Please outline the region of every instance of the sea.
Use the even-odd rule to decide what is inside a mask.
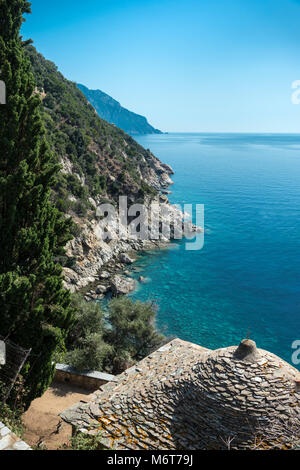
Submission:
[[[258,347],[269,350],[299,368],[300,342],[300,135],[269,134],[169,133],[171,134],[137,136],[137,141],[174,169],[174,185],[170,187],[169,202],[176,204],[203,204],[205,212],[204,225],[204,244],[201,250],[187,251],[185,240],[173,242],[169,248],[142,254],[135,265],[138,270],[134,276],[144,276],[147,281],[139,286],[132,296],[135,300],[154,302],[157,307],[156,327],[167,336],[174,336],[213,349],[239,344],[241,340],[248,337],[256,342]]]

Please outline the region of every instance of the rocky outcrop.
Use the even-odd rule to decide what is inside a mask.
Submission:
[[[168,165],[163,163],[151,153],[145,160],[149,164],[142,168],[141,176],[149,185],[159,191],[160,190],[168,188],[169,186],[174,184],[171,177],[174,173],[172,168]]]
[[[109,228],[112,239],[108,241],[103,240],[102,233],[101,224],[96,218],[90,221],[74,216],[74,220],[81,229],[80,234],[67,244],[67,256],[75,261],[73,267],[64,269],[65,277],[65,286],[72,291],[83,289],[90,285],[96,286],[102,284],[111,289],[113,276],[122,272],[135,261],[134,253],[161,248],[166,246],[175,235],[174,230],[174,226],[171,225],[169,237],[162,233],[163,224],[164,220],[170,218],[174,223],[181,224],[183,215],[175,206],[170,205],[167,199],[160,202],[160,213],[156,214],[154,211],[152,216],[158,221],[158,230],[157,239],[153,239],[150,226],[148,236],[144,239],[137,239],[133,237],[124,238],[118,231],[119,228],[118,219],[112,220]]]
[[[136,286],[134,279],[128,278],[124,276],[118,275],[117,275],[113,278],[112,283],[112,287],[111,285],[113,295],[117,296],[120,295],[124,295],[128,294],[134,290]]]
[[[121,262],[129,265],[134,263],[135,260],[126,253],[122,253],[120,256],[120,260]]]
[[[108,290],[108,287],[103,285],[98,285],[96,289],[96,294],[100,295],[102,294],[106,294]]]
[[[64,286],[74,292],[83,289],[90,285],[99,284],[110,287],[112,277],[117,273],[125,270],[128,265],[134,262],[134,259],[126,253],[138,252],[160,248],[166,245],[166,241],[157,240],[123,240],[116,236],[116,239],[107,242],[102,240],[96,220],[91,222],[88,226],[82,228],[82,233],[78,236],[68,243],[66,253],[69,258],[75,260],[74,266],[72,268],[64,268]],[[77,223],[82,223],[82,221],[77,220]]]

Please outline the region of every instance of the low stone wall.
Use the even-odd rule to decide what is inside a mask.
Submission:
[[[87,390],[95,391],[97,389],[101,386],[109,382],[115,381],[115,376],[109,374],[96,371],[86,371],[80,372],[73,368],[67,365],[61,364],[56,364],[56,372],[54,378],[54,382],[67,383],[78,386]]]

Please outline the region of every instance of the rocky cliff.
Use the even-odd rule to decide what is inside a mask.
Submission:
[[[31,46],[27,46],[27,52],[30,59],[37,84],[36,92],[40,94],[43,104],[43,117],[45,122],[49,144],[62,168],[53,195],[53,202],[67,215],[74,219],[74,239],[68,244],[66,256],[59,261],[64,265],[66,286],[75,290],[93,283],[102,283],[102,289],[126,283],[126,279],[115,280],[115,273],[127,264],[121,259],[125,252],[142,250],[160,245],[165,241],[150,242],[146,240],[120,240],[117,235],[111,242],[103,242],[99,229],[99,220],[95,211],[99,204],[108,202],[116,204],[120,196],[127,196],[129,203],[145,202],[148,206],[153,199],[158,198],[173,211],[168,204],[167,197],[161,194],[161,190],[167,188],[172,182],[170,177],[173,173],[172,169],[154,156],[150,151],[145,149],[123,131],[101,119],[76,84],[69,81],[61,74],[53,63],[48,61]]]

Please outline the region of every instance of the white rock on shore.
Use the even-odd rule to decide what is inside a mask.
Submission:
[[[132,258],[126,253],[122,253],[120,256],[120,260],[122,263],[129,264],[133,264],[135,260]]]
[[[104,294],[108,292],[108,287],[103,285],[98,285],[96,289],[96,294],[101,294],[99,295]]]
[[[136,284],[134,279],[124,277],[124,276],[120,275],[116,275],[112,280],[111,288],[112,290],[113,295],[125,295],[135,290]]]

